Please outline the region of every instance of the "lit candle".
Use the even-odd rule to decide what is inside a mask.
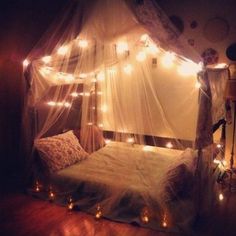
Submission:
[[[95,217],[96,219],[100,219],[102,217],[102,213],[100,205],[98,205],[96,210]]]

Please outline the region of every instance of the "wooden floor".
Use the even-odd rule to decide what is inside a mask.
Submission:
[[[0,207],[0,236],[18,236],[25,235],[29,236],[33,235],[46,236],[48,235],[53,236],[74,236],[72,235],[81,236],[162,236],[174,235],[154,231],[126,224],[118,223],[103,219],[98,221],[92,216],[82,212],[69,212],[66,208],[58,206],[54,204],[36,199],[21,193],[10,193],[1,196]],[[192,235],[207,236],[236,236],[236,194],[231,194],[226,197],[219,208],[212,217],[212,224],[208,224],[205,229],[197,230],[199,232]]]

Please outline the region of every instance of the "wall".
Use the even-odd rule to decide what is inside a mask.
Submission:
[[[1,185],[5,183],[7,179],[19,172],[20,144],[19,146],[20,134],[21,115],[23,100],[23,89],[22,66],[22,61],[39,39],[48,26],[66,3],[68,0],[60,0],[52,1],[42,0],[38,1],[30,0],[1,0],[0,3],[0,150],[1,166],[0,175]]]

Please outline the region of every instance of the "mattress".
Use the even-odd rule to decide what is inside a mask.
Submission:
[[[165,190],[166,184],[166,175],[171,166],[174,166],[181,161],[180,158],[184,151],[154,147],[144,148],[140,145],[135,145],[118,142],[111,142],[103,148],[93,153],[85,160],[52,174],[50,178],[50,184],[56,193],[57,197],[55,200],[58,204],[66,205],[68,197],[72,198],[74,204],[77,208],[95,215],[98,205],[101,210],[104,217],[114,220],[123,222],[132,223],[155,229],[163,229],[161,222],[167,213],[169,220],[169,225],[168,230],[173,232],[178,231],[178,228],[183,227],[193,219],[194,215],[194,206],[191,199],[178,199],[173,202],[167,202]],[[143,222],[141,217],[143,210],[148,208],[149,222]],[[192,160],[192,156],[189,156],[188,160]]]

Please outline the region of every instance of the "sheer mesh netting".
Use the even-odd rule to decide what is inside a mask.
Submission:
[[[50,178],[41,178],[45,180],[40,187],[41,196],[52,198],[62,204],[72,203],[81,209],[113,219],[128,222],[134,222],[154,228],[174,230],[185,227],[193,221],[197,209],[195,192],[198,186],[195,179],[199,153],[193,148],[196,137],[203,143],[200,136],[196,136],[199,102],[199,92],[203,91],[206,103],[211,103],[211,95],[206,93],[208,84],[205,77],[196,75],[202,68],[197,55],[178,35],[162,11],[151,0],[138,5],[131,1],[113,0],[98,0],[96,1],[73,1],[61,21],[56,22],[57,27],[53,26],[25,61],[25,72],[29,87],[27,104],[28,124],[36,144],[41,147],[43,138],[54,137],[56,145],[51,150],[60,146],[57,142],[63,138],[54,136],[73,129],[80,144],[89,155],[87,159],[50,174]],[[211,127],[204,132],[209,131],[205,139],[210,140],[206,146],[211,145],[212,138]],[[212,157],[209,151],[203,153],[208,162]],[[36,178],[45,171],[36,171]],[[212,125],[210,114],[206,123]],[[195,62],[184,57],[191,57]],[[208,178],[210,172],[205,171]],[[202,128],[200,123],[198,130]]]

